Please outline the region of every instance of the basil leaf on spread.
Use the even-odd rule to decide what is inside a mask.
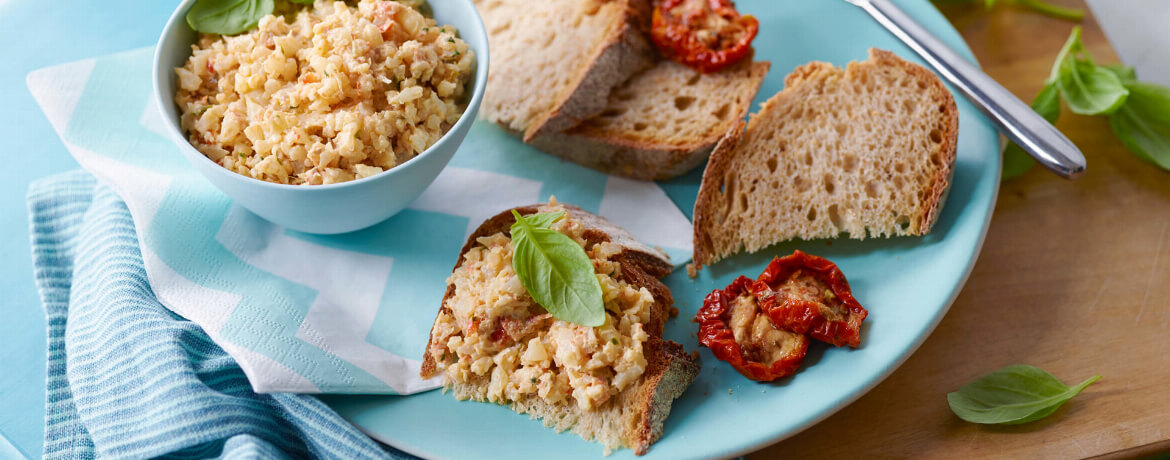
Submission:
[[[545,229],[549,229],[553,223],[559,220],[565,215],[565,211],[557,211],[559,212],[534,214],[526,216],[523,216],[527,223],[535,227]]]
[[[198,0],[188,12],[186,18],[188,25],[197,32],[230,35],[241,33],[256,26],[262,18],[272,13],[275,7],[274,0]]]
[[[511,228],[513,252],[513,268],[524,287],[535,301],[556,318],[568,322],[593,327],[602,325],[606,319],[601,288],[592,263],[582,247],[569,236],[547,228],[565,213],[544,213],[526,217],[513,210],[516,221]]]
[[[982,424],[1020,424],[1039,420],[1053,413],[1067,401],[1081,392],[1084,388],[1100,379],[1099,375],[1093,376],[1075,386],[1069,387],[1046,371],[1030,365],[1011,365],[981,377],[946,396],[948,403],[954,413],[965,421]]]

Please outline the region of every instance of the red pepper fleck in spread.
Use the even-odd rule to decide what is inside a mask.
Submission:
[[[748,56],[751,52],[751,43],[757,34],[759,27],[758,20],[750,15],[740,15],[730,0],[658,0],[652,14],[651,39],[666,57],[705,73],[716,72]]]
[[[699,342],[710,349],[717,358],[727,362],[748,379],[760,381],[770,381],[794,374],[804,360],[810,337],[837,346],[857,347],[860,343],[860,326],[868,313],[853,297],[844,275],[836,265],[824,258],[796,251],[792,255],[774,259],[755,281],[742,275],[723,290],[716,290],[707,296],[695,319],[700,325]]]

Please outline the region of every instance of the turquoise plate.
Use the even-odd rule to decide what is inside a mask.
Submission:
[[[673,407],[662,438],[652,446],[646,458],[702,458],[735,456],[774,443],[819,422],[874,387],[909,357],[935,327],[957,295],[977,258],[994,206],[1000,170],[998,138],[990,122],[965,99],[956,97],[961,115],[958,155],[952,189],[939,221],[931,234],[922,238],[816,241],[786,243],[754,255],[739,256],[712,266],[692,281],[679,269],[664,281],[672,290],[681,315],[667,324],[666,336],[691,350],[699,349],[704,363],[699,377]],[[812,345],[800,374],[773,384],[750,382],[698,346],[691,320],[707,292],[723,287],[740,274],[757,275],[773,255],[790,253],[797,248],[836,261],[850,280],[855,295],[870,313],[863,330],[863,346],[855,350]],[[418,456],[445,458],[601,458],[603,448],[568,432],[560,434],[502,406],[457,401],[450,395],[436,391],[412,396],[334,396],[324,399],[341,414],[375,438]],[[738,0],[739,10],[755,15],[761,21],[760,34],[754,44],[758,59],[772,61],[772,68],[755,101],[761,102],[782,89],[784,76],[796,66],[815,59],[841,65],[866,58],[868,47],[880,47],[921,63],[913,53],[890,36],[859,9],[839,0]],[[926,0],[905,0],[898,3],[944,41],[970,58],[970,52],[954,29]],[[692,210],[702,170],[662,185],[682,210]],[[420,308],[416,313],[430,321],[435,308]],[[634,457],[629,449],[615,452],[611,459]],[[922,404],[946,404],[942,399]]]

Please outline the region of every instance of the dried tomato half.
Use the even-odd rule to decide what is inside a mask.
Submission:
[[[829,260],[797,250],[791,255],[773,260],[753,285],[753,294],[758,300],[762,309],[777,327],[800,333],[806,333],[813,338],[837,346],[860,346],[860,326],[868,313],[853,296],[843,272]]]
[[[801,364],[806,354],[809,341],[807,336],[775,327],[757,304],[752,294],[752,280],[742,275],[723,290],[715,290],[707,296],[695,319],[700,325],[699,342],[710,349],[717,358],[727,362],[747,378],[758,381],[770,381],[794,374]]]
[[[751,51],[751,43],[758,33],[759,21],[750,15],[740,15],[730,0],[661,0],[656,2],[651,25],[651,39],[662,53],[671,59],[705,73],[716,72],[748,56]]]

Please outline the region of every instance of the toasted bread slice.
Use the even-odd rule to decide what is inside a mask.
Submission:
[[[738,125],[746,114],[770,66],[768,62],[744,61],[720,72],[704,74],[670,60],[662,60],[648,70],[633,77],[609,94],[607,107],[599,115],[563,133],[552,133],[532,139],[532,144],[544,151],[597,170],[640,180],[664,180],[680,175],[702,164],[719,140]]]
[[[716,147],[703,178],[694,211],[694,260],[696,269],[742,250],[752,252],[788,239],[831,238],[843,233],[857,239],[927,234],[938,219],[953,172],[957,142],[959,114],[952,95],[933,73],[884,50],[871,49],[868,61],[850,63],[844,70],[819,61],[796,68],[785,80],[786,88],[763,104],[759,113],[753,114],[743,136],[729,136]]]
[[[651,64],[653,54],[651,46],[633,24],[635,11],[629,2],[645,0],[541,0],[474,0],[488,31],[491,56],[488,83],[481,113],[487,120],[498,123],[508,130],[521,133],[526,141],[543,133],[564,131],[601,112],[605,107],[605,96],[615,86]]]
[[[514,220],[510,210],[485,221],[471,236],[461,252],[429,339],[420,374],[424,379],[442,375],[444,388],[453,392],[456,398],[507,405],[516,411],[542,420],[544,425],[562,431],[569,429],[588,440],[596,440],[609,449],[628,447],[641,456],[662,434],[662,427],[673,403],[694,380],[700,368],[698,353],[687,354],[679,344],[661,338],[666,319],[672,315],[672,299],[669,290],[657,279],[671,272],[672,266],[663,253],[638,242],[629,234],[600,217],[571,206],[563,205],[565,212],[584,229],[579,234],[589,253],[608,253],[608,261],[621,265],[613,274],[614,278],[653,299],[644,323],[630,329],[643,328],[647,336],[640,346],[645,362],[644,371],[618,391],[615,377],[611,397],[587,409],[574,394],[552,402],[540,390],[509,394],[498,386],[516,384],[513,375],[520,376],[519,383],[529,382],[526,368],[507,370],[502,363],[521,355],[527,361],[535,340],[552,350],[543,372],[566,373],[560,347],[551,331],[567,324],[552,320],[533,322],[534,316],[523,319],[522,324],[540,324],[536,328],[514,336],[507,330],[508,338],[500,338],[507,347],[490,356],[496,363],[491,369],[477,374],[471,366],[459,367],[461,360],[480,359],[448,347],[453,339],[463,344],[471,343],[471,333],[458,322],[459,330],[454,332],[449,325],[457,315],[460,284],[466,282],[456,278],[469,259],[468,254],[499,234],[508,235]],[[485,319],[475,327],[480,337],[500,335],[488,330],[491,319]],[[490,264],[472,256],[475,273],[491,273]],[[541,211],[538,204],[515,209],[523,216]],[[536,386],[545,384],[545,373],[529,381]],[[587,332],[602,336],[601,328],[583,328]],[[480,292],[492,289],[484,284],[470,289]],[[632,346],[623,343],[623,360]],[[527,307],[537,313],[544,311],[533,304]],[[611,316],[605,327],[617,321]],[[504,264],[500,272],[509,270]],[[520,348],[519,352],[506,350]]]

